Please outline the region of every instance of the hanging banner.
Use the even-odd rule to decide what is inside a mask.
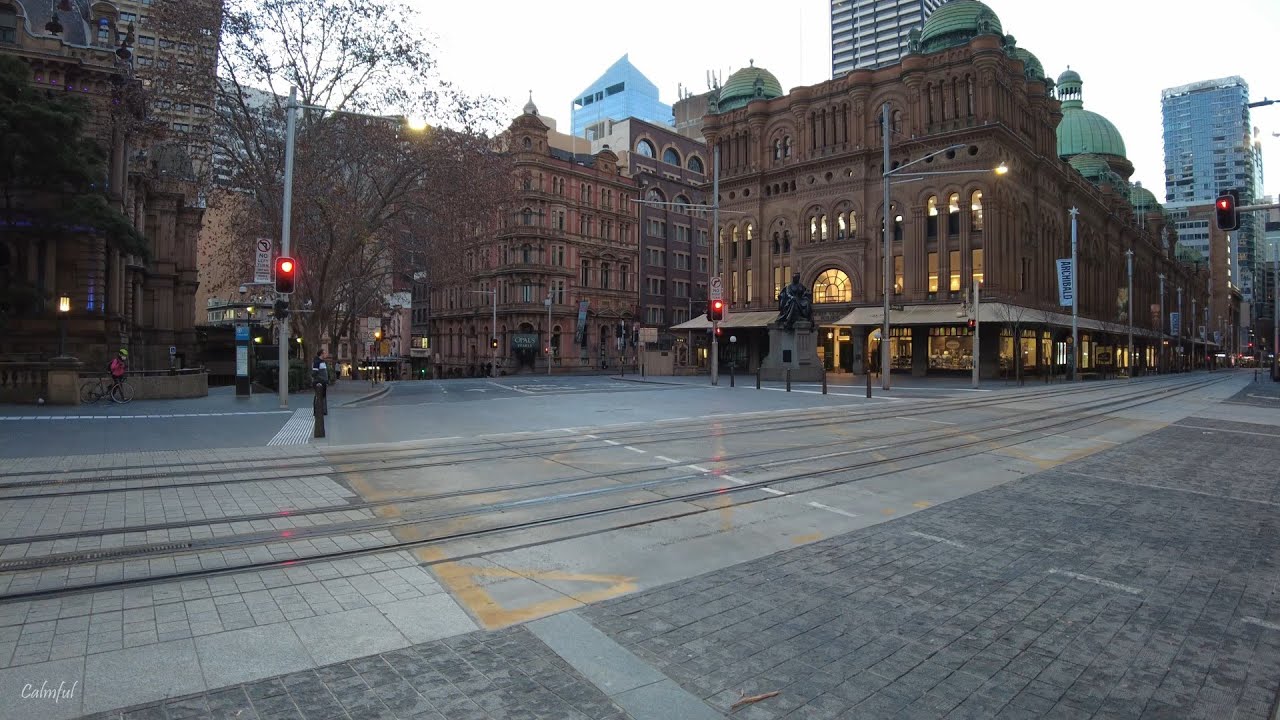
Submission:
[[[586,329],[587,315],[589,304],[589,300],[583,300],[579,302],[579,308],[577,326],[575,336],[575,342],[584,348],[586,345]]]
[[[1064,307],[1069,307],[1073,305],[1074,283],[1074,271],[1072,259],[1057,259],[1057,270],[1059,285],[1060,305]]]
[[[1181,326],[1181,313],[1177,312],[1171,312],[1169,317],[1170,323],[1170,335],[1177,337],[1180,336]]]

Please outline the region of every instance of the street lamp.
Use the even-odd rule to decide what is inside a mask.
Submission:
[[[890,115],[891,105],[887,102],[882,105],[881,123],[882,131],[883,240],[883,319],[881,331],[881,357],[882,389],[890,390],[890,315],[893,286],[892,267],[892,230],[890,214],[890,192],[891,178],[912,166],[944,153],[967,148],[967,144],[954,144],[916,159],[896,168],[890,168],[890,146],[891,138]],[[962,170],[906,173],[912,180],[926,176],[951,175],[978,172],[994,172],[998,177],[1007,174],[1010,168],[1002,161],[999,166],[990,170]]]
[[[496,289],[493,290],[470,290],[471,293],[491,295],[492,301],[492,320],[491,349],[492,354],[491,371],[491,377],[497,378],[497,356],[498,350],[497,346],[496,319],[496,302],[497,296]]]
[[[551,375],[552,358],[551,335],[552,312],[553,298],[550,292],[544,302],[547,309],[547,353],[546,357],[547,367],[547,375]]]
[[[59,317],[59,348],[58,357],[66,357],[66,349],[67,318],[71,305],[71,301],[69,296],[63,295],[59,297],[58,309]]]

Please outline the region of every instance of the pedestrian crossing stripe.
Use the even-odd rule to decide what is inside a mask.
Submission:
[[[271,446],[290,445],[306,445],[313,434],[315,418],[312,410],[304,409],[297,409],[288,421],[267,444]]]
[[[287,414],[291,412],[287,410],[274,410],[272,411],[249,411],[214,413],[183,413],[161,414],[107,415],[54,415],[32,416],[0,416],[0,421],[25,421],[48,420],[56,421],[79,420],[148,419],[168,419],[172,418],[246,416]]]

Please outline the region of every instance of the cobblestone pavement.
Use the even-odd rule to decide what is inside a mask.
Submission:
[[[624,720],[628,715],[526,629],[519,626],[492,633],[478,632],[262,681],[91,716],[95,720],[132,720],[200,717],[245,720],[286,718],[376,720],[383,718],[412,718],[416,720]]]
[[[1218,431],[1172,426],[1129,445],[904,518],[582,611],[597,627],[722,712],[742,695],[781,690],[778,696],[735,712],[734,718],[1230,717],[1267,718],[1280,681],[1280,608],[1271,597],[1279,575],[1280,529],[1274,498],[1280,475],[1270,471],[1280,453],[1280,431],[1262,425],[1245,426],[1263,435],[1227,437],[1231,425],[1194,417],[1182,422]]]

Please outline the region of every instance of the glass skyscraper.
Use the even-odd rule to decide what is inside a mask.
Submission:
[[[855,69],[872,69],[894,64],[906,53],[909,33],[914,29],[920,29],[931,12],[943,4],[943,0],[831,0],[832,77],[839,77]]]
[[[1252,203],[1258,195],[1262,175],[1261,158],[1252,138],[1247,83],[1240,77],[1233,76],[1165,89],[1162,93],[1163,130],[1167,208],[1171,210],[1210,203],[1227,190],[1237,190],[1241,205]],[[1257,223],[1250,213],[1242,213],[1240,229],[1234,236],[1238,256],[1233,258],[1239,277],[1232,282],[1240,289],[1246,301],[1251,301],[1255,284]],[[1208,253],[1204,228],[1186,228],[1175,222],[1181,241]]]
[[[671,106],[660,102],[658,88],[630,63],[628,55],[624,54],[572,102],[572,135],[594,140],[609,134],[611,123],[633,117],[652,123],[668,126],[674,126]]]

